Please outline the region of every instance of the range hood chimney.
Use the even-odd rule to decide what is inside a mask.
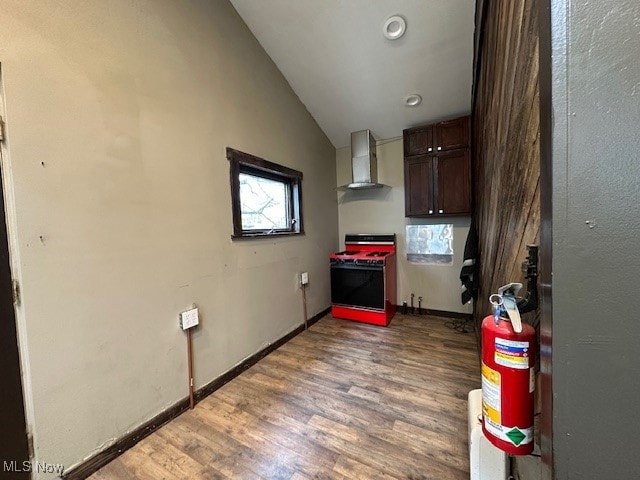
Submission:
[[[351,189],[365,189],[380,188],[385,186],[377,182],[377,166],[376,143],[369,129],[355,132],[351,133],[352,176],[352,183],[345,185],[340,188]]]

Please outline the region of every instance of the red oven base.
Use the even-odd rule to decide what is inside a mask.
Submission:
[[[396,311],[396,306],[389,303],[387,305],[386,311],[375,311],[359,309],[353,307],[331,306],[331,312],[333,317],[343,319],[382,326],[388,326]]]

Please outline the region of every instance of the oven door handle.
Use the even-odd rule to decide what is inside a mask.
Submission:
[[[339,264],[331,264],[331,269],[357,270],[372,271],[382,271],[384,266],[380,264],[359,265],[351,263],[345,264],[344,262]]]

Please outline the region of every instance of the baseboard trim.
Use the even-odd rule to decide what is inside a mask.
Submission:
[[[112,445],[81,463],[62,475],[61,478],[67,480],[78,480],[85,479],[135,445],[140,441],[171,420],[185,411],[189,408],[189,399],[187,398],[179,401],[128,434],[122,437]]]
[[[432,316],[448,318],[460,319],[469,321],[473,320],[473,315],[469,313],[455,312],[445,311],[441,310],[427,309],[422,309],[423,314],[414,313],[413,316]],[[397,309],[397,313],[402,313],[402,306],[398,304]],[[407,307],[408,311],[411,307]],[[415,309],[417,313],[417,306]]]
[[[189,398],[184,398],[157,415],[134,430],[119,439],[112,445],[64,473],[61,478],[65,480],[81,480],[85,479],[135,445],[140,441],[164,425],[178,416],[189,408]],[[255,364],[260,360],[305,330],[305,325],[301,324],[289,333],[272,343],[196,391],[194,397],[197,403],[230,381]],[[330,306],[307,321],[307,327],[314,324],[331,311]]]

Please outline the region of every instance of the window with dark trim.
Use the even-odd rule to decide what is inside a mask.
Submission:
[[[233,238],[238,238],[304,234],[302,216],[301,193],[302,173],[266,160],[231,148],[227,148],[227,158],[230,163],[230,175],[233,222]]]

